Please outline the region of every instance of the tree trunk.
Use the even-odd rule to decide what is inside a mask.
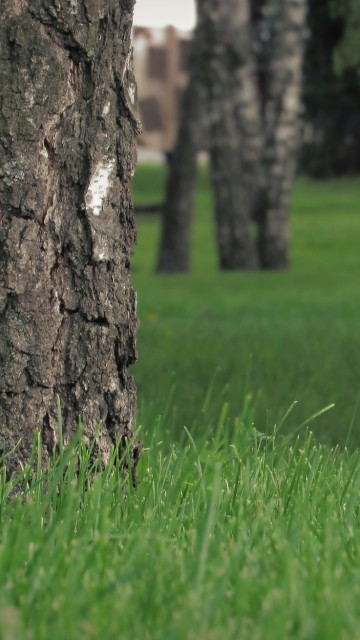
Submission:
[[[307,0],[278,0],[277,12],[273,14],[274,35],[266,50],[265,71],[267,78],[260,77],[254,50],[254,35],[252,31],[250,0],[198,0],[199,21],[195,44],[195,55],[191,70],[191,78],[182,113],[180,132],[173,165],[168,182],[158,266],[159,271],[186,271],[189,267],[192,203],[195,178],[195,154],[198,138],[201,100],[194,99],[202,94],[199,88],[204,87],[211,180],[214,192],[216,232],[220,267],[224,269],[252,269],[258,267],[280,270],[288,265],[289,241],[289,196],[294,170],[298,135],[304,35]]]
[[[80,2],[2,0],[0,11],[0,329],[0,399],[1,449],[4,454],[21,442],[7,462],[10,473],[27,461],[35,430],[41,430],[45,461],[50,457],[57,440],[56,395],[61,398],[65,441],[74,433],[80,415],[83,421],[85,442],[96,434],[99,423],[98,448],[105,463],[114,444],[123,448],[127,439],[132,439],[136,392],[127,368],[135,361],[136,301],[130,278],[130,260],[135,239],[134,219],[129,187],[136,160],[135,137],[138,127],[130,42],[132,21],[133,0],[84,0]],[[135,441],[131,448],[134,466],[139,454],[139,444]]]
[[[209,140],[211,179],[214,192],[216,229],[220,265],[221,269],[251,269],[257,266],[256,246],[253,238],[251,213],[253,208],[254,188],[258,175],[259,157],[261,137],[260,102],[255,80],[255,69],[252,45],[249,2],[234,0],[222,3],[213,0],[209,2],[203,2],[203,18],[206,23],[207,54],[204,58],[204,73],[207,89],[207,103],[209,111]]]
[[[264,180],[260,190],[256,216],[259,224],[258,247],[261,267],[268,269],[282,269],[287,267],[289,262],[289,198],[294,172],[299,129],[300,94],[301,90],[304,40],[307,0],[280,0],[276,15],[273,48],[269,69],[268,92],[265,109],[264,122],[263,168],[264,172]]]
[[[207,3],[208,45],[207,68],[208,105],[210,109],[210,155],[212,179],[215,197],[216,223],[220,266],[224,269],[244,269],[257,267],[276,269],[285,268],[288,264],[289,238],[289,195],[293,177],[299,128],[299,116],[306,0],[280,0],[274,19],[275,30],[266,81],[266,96],[261,96],[258,82],[249,1],[229,0],[225,3],[214,0]],[[253,240],[257,224],[257,247]],[[264,115],[262,104],[265,97]]]
[[[157,272],[162,273],[186,272],[190,269],[191,253],[191,228],[193,213],[193,204],[196,181],[197,167],[197,154],[199,150],[202,134],[201,116],[203,112],[203,85],[200,73],[201,49],[201,30],[199,26],[195,33],[189,67],[189,82],[183,96],[178,135],[176,144],[169,166],[165,202],[162,214],[161,236],[157,266]]]

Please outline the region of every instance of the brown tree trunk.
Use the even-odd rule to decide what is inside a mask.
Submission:
[[[161,234],[157,266],[157,272],[162,273],[186,272],[190,269],[191,253],[191,228],[193,213],[193,204],[197,171],[197,156],[200,146],[202,130],[201,119],[203,112],[203,85],[201,75],[201,30],[198,26],[194,37],[189,67],[189,82],[183,96],[177,140],[171,159],[167,181],[165,202],[162,212]]]
[[[272,55],[270,60],[268,86],[263,128],[264,132],[263,157],[263,181],[259,190],[256,216],[259,225],[258,240],[259,259],[262,267],[268,269],[282,269],[287,267],[289,262],[289,199],[295,166],[299,129],[300,96],[301,90],[304,41],[304,31],[306,16],[307,0],[279,0],[275,22],[275,29]]]
[[[200,3],[203,21],[206,25],[205,33],[207,54],[203,59],[203,73],[207,89],[207,106],[209,110],[209,142],[211,177],[215,201],[216,230],[220,267],[224,269],[250,269],[257,266],[256,247],[252,232],[252,220],[251,215],[255,184],[257,179],[261,138],[260,119],[260,103],[255,81],[255,68],[252,50],[252,39],[250,29],[250,8],[247,1],[229,0],[225,3],[214,0],[206,0]]]
[[[135,136],[138,128],[130,41],[132,21],[133,0],[85,0],[81,2],[2,0],[0,11],[0,398],[1,452],[8,452],[20,439],[20,444],[7,463],[10,471],[27,460],[35,430],[41,430],[46,460],[57,442],[56,394],[61,397],[65,442],[71,438],[81,415],[86,442],[94,436],[101,420],[98,444],[104,463],[115,443],[123,447],[126,440],[132,438],[136,393],[128,368],[135,360],[136,305],[130,278],[130,260],[135,239],[133,212],[129,189],[136,162]],[[135,466],[140,449],[135,441],[131,450]]]

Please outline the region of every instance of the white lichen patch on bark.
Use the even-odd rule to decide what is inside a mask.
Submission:
[[[26,90],[28,91],[25,91],[24,97],[27,104],[25,105],[28,107],[32,107],[34,104],[34,93],[30,90]]]
[[[92,258],[94,262],[107,262],[109,259],[109,251],[107,242],[101,234],[98,234],[92,227],[92,235],[93,245],[92,254]]]
[[[113,173],[115,162],[114,160],[109,160],[107,161],[103,160],[98,162],[91,177],[88,189],[85,198],[86,211],[91,213],[95,216],[100,216],[104,201],[108,194],[111,183],[111,177]]]
[[[130,101],[133,106],[135,105],[136,93],[136,84],[133,82],[129,82],[128,87],[128,93]]]
[[[107,101],[104,106],[102,112],[102,116],[104,117],[109,114],[110,108],[110,101]]]
[[[70,8],[70,12],[73,14],[71,15],[76,15],[78,10],[78,0],[69,0]]]
[[[49,155],[47,150],[44,144],[43,144],[40,149],[40,152],[39,152],[41,156],[47,159],[49,158]]]
[[[20,154],[14,154],[14,159],[4,164],[2,171],[0,167],[0,176],[3,176],[3,182],[9,186],[10,186],[17,182],[22,182],[25,177],[26,167],[24,159],[22,158]]]
[[[122,79],[124,83],[126,72],[129,71],[131,65],[132,53],[131,48],[130,50],[127,56],[126,55],[125,63],[122,75]]]

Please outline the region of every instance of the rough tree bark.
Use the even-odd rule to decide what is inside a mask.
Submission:
[[[263,128],[263,177],[259,186],[258,201],[256,207],[256,218],[258,222],[258,248],[261,267],[267,269],[282,269],[287,267],[289,262],[289,199],[295,166],[300,121],[299,114],[301,105],[300,96],[301,92],[304,43],[304,31],[307,8],[307,0],[279,0],[274,21],[275,30],[273,42],[273,49],[269,67],[268,90],[266,99]]]
[[[65,441],[70,438],[81,415],[84,425],[86,441],[94,436],[101,420],[102,426],[98,435],[98,448],[105,463],[114,444],[123,447],[126,440],[132,438],[136,393],[128,368],[135,360],[136,302],[130,279],[130,263],[135,232],[129,185],[136,163],[135,137],[138,127],[130,40],[134,0],[2,0],[0,11],[0,396],[1,455],[21,443],[7,462],[10,472],[27,461],[35,429],[41,431],[45,460],[50,456],[57,441],[56,394],[61,397]],[[139,454],[139,442],[133,442],[132,449],[134,467]]]
[[[202,29],[200,23],[195,33],[191,52],[189,68],[189,82],[183,96],[178,135],[176,144],[171,159],[166,187],[166,195],[162,213],[161,234],[157,266],[157,272],[162,273],[186,272],[190,269],[191,253],[191,230],[193,207],[197,170],[197,155],[200,145],[202,129],[201,116],[204,112],[203,107],[203,86],[201,74]]]

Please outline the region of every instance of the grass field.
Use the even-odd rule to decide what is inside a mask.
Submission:
[[[150,434],[140,463],[138,491],[120,484],[116,464],[94,477],[88,477],[88,452],[75,447],[68,449],[48,476],[40,473],[29,482],[26,469],[22,497],[6,501],[12,484],[0,482],[0,637],[5,640],[58,640],[79,638],[117,640],[140,638],[147,640],[252,640],[257,639],[352,640],[360,635],[360,539],[359,520],[360,454],[313,444],[310,433],[292,444],[280,434],[268,439],[237,425],[230,438],[221,419],[213,435],[194,439],[189,435],[183,445],[163,446],[161,429]],[[76,475],[79,454],[82,462]]]
[[[162,278],[153,274],[159,225],[157,218],[139,218],[139,242],[134,262],[134,278],[140,301],[139,361],[134,371],[139,388],[139,423],[145,448],[138,467],[138,487],[135,492],[126,477],[119,482],[119,461],[114,457],[108,468],[96,474],[96,462],[81,442],[81,435],[56,458],[50,471],[41,467],[39,442],[34,440],[33,459],[39,461],[36,474],[31,463],[18,478],[8,481],[0,473],[0,640],[99,640],[293,640],[352,640],[360,637],[360,468],[358,395],[360,366],[359,285],[360,180],[345,180],[322,183],[297,180],[292,207],[292,266],[288,273],[219,273],[216,267],[208,186],[202,172],[198,191],[192,274]],[[162,170],[157,166],[139,168],[134,185],[136,201],[155,201],[161,197]],[[335,402],[335,408],[320,411]]]
[[[138,242],[134,262],[134,279],[139,299],[139,359],[135,372],[139,393],[139,421],[147,426],[161,412],[172,436],[180,438],[184,428],[206,430],[216,421],[224,403],[228,401],[230,423],[243,411],[245,395],[252,404],[256,426],[261,430],[270,430],[290,405],[298,401],[286,426],[291,430],[323,407],[335,403],[334,408],[313,425],[316,441],[360,445],[360,410],[358,406],[360,387],[360,249],[360,180],[346,179],[323,182],[296,181],[292,205],[292,266],[286,273],[223,273],[218,270],[214,239],[210,190],[204,169],[200,176],[193,236],[193,268],[191,274],[176,276],[154,276],[160,219],[156,216],[138,216]],[[134,195],[137,202],[161,201],[164,171],[160,166],[139,166],[134,183]]]

